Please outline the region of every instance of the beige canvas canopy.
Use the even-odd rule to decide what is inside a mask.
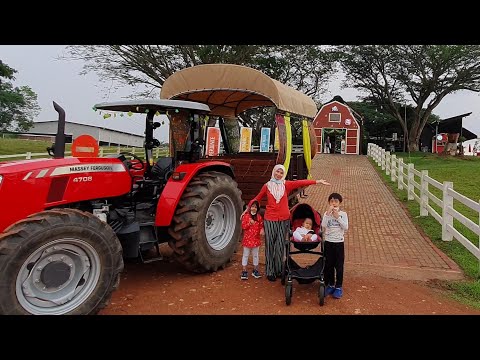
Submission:
[[[316,104],[310,97],[298,91],[271,78],[260,71],[244,66],[228,64],[208,64],[187,68],[177,72],[167,78],[161,90],[160,99],[190,100],[206,104],[210,107],[212,115],[227,116],[235,116],[247,109],[262,106],[276,106],[279,110],[313,119],[317,112]]]

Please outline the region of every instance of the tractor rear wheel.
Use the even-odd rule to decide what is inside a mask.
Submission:
[[[178,204],[169,233],[171,237],[169,244],[174,252],[174,258],[188,269],[197,272],[215,271],[228,263],[236,250],[240,240],[241,230],[240,216],[242,212],[243,203],[241,197],[241,192],[238,188],[237,183],[229,176],[220,172],[210,171],[201,173],[194,177],[185,190]]]
[[[94,314],[107,305],[112,293],[119,286],[120,274],[123,269],[122,249],[119,240],[111,228],[92,214],[73,209],[54,209],[35,214],[11,226],[0,237],[0,314]]]

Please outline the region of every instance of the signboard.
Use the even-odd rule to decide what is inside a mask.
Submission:
[[[206,152],[205,152],[207,156],[217,156],[219,155],[220,143],[220,129],[215,127],[208,127],[207,134],[206,148]]]
[[[240,147],[239,151],[242,152],[251,152],[252,131],[252,128],[244,127],[242,127],[240,131],[241,131],[240,140]]]
[[[270,133],[271,129],[269,128],[263,128],[262,126],[261,131],[260,150],[260,152],[269,152],[270,138]]]
[[[73,157],[98,157],[99,150],[98,141],[93,137],[89,135],[80,135],[73,141],[71,149]]]

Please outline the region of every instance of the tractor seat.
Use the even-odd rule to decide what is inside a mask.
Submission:
[[[159,158],[158,160],[152,168],[151,171],[152,175],[153,175],[161,181],[163,181],[167,182],[168,178],[171,174],[173,172],[174,162],[174,158],[172,157],[162,157],[164,158]]]

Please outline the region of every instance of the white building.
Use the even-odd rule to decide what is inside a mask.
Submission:
[[[102,128],[90,125],[66,121],[65,128],[65,133],[72,136],[73,140],[78,136],[86,134],[93,136],[95,139],[100,140],[100,145],[116,145],[132,147],[143,147],[144,136],[119,131],[106,128]],[[56,135],[58,122],[56,121],[46,121],[44,122],[35,122],[34,126],[26,133],[38,135]]]

